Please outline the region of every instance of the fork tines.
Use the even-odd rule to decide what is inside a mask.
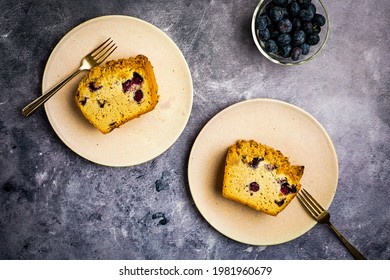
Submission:
[[[111,38],[108,38],[108,39],[91,52],[89,55],[93,57],[96,61],[96,62],[100,64],[102,62],[115,51],[117,47]]]
[[[312,215],[317,216],[326,210],[306,191],[303,187],[300,192],[297,195],[298,198],[303,205],[310,211]]]

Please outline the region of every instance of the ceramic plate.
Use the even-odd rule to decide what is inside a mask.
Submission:
[[[79,67],[81,58],[110,36],[119,48],[108,59],[125,58],[139,54],[145,54],[152,63],[159,88],[160,101],[153,111],[125,124],[106,135],[102,134],[87,121],[77,107],[73,98],[78,84],[86,72],[80,74],[63,88],[51,99],[45,105],[46,112],[51,125],[61,140],[70,148],[82,157],[99,164],[110,166],[129,166],[139,164],[155,158],[164,152],[177,140],[187,123],[192,107],[193,91],[191,75],[186,61],[178,47],[164,32],[151,24],[136,18],[125,16],[103,16],[85,22],[73,29],[62,38],[49,57],[44,73],[42,87],[44,92]]]
[[[302,207],[296,198],[276,217],[267,215],[222,197],[222,186],[225,156],[228,147],[240,139],[248,140],[252,139],[275,148],[288,156],[293,164],[304,165],[305,169],[301,182],[303,187],[311,193],[325,208],[329,207],[336,191],[338,176],[338,165],[336,153],[331,140],[322,126],[310,115],[301,109],[285,102],[269,99],[255,99],[235,104],[220,112],[208,122],[199,134],[191,150],[188,170],[190,189],[195,203],[204,218],[218,231],[230,238],[243,243],[254,245],[268,245],[277,244],[289,241],[302,235],[314,226],[315,222]]]

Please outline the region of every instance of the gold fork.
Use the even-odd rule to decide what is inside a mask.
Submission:
[[[117,48],[111,39],[112,38],[108,38],[108,39],[84,57],[81,62],[80,66],[77,70],[55,86],[50,90],[46,93],[39,97],[22,109],[23,116],[27,116],[31,115],[34,111],[48,100],[59,90],[67,83],[73,78],[81,72],[86,70],[90,70],[91,68],[100,64],[111,55],[113,51]]]
[[[330,222],[330,213],[321,206],[303,187],[297,195],[298,198],[304,207],[316,221],[323,224],[327,224],[339,239],[352,255],[355,259],[362,260],[367,259],[353,246],[352,246]]]

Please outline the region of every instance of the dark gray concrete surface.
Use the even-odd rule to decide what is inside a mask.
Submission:
[[[287,68],[272,64],[259,53],[251,37],[250,23],[257,1],[189,1],[20,1],[0,0],[0,89],[0,259],[352,259],[350,255],[326,226],[319,225],[295,240],[275,246],[252,246],[235,242],[217,232],[202,217],[193,202],[187,181],[187,163],[192,145],[201,128],[219,111],[239,101],[262,97],[279,99],[300,107],[315,117],[324,127],[334,142],[339,162],[339,180],[338,189],[330,208],[335,226],[369,259],[390,259],[390,209],[389,205],[390,133],[390,78],[389,1],[325,1],[331,20],[330,37],[324,51],[314,60],[304,66]],[[46,62],[53,48],[67,32],[84,21],[99,16],[112,14],[128,15],[150,22],[171,37],[184,54],[192,74],[194,90],[193,108],[187,127],[171,148],[154,160],[134,167],[114,168],[94,164],[77,155],[61,142],[51,127],[43,109],[29,118],[22,117],[21,110],[26,103],[41,94],[41,81]]]

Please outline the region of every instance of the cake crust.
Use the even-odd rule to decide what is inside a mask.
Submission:
[[[76,103],[87,120],[104,134],[111,132],[114,129],[129,121],[153,110],[158,102],[158,87],[152,65],[148,58],[142,54],[135,57],[109,61],[103,66],[97,66],[91,69],[87,75],[80,81],[75,97]]]
[[[222,194],[225,198],[235,201],[267,214],[274,216],[283,211],[295,196],[301,187],[300,181],[304,172],[304,166],[291,165],[288,157],[284,156],[280,151],[266,145],[257,142],[253,140],[240,140],[228,148],[225,165]]]

